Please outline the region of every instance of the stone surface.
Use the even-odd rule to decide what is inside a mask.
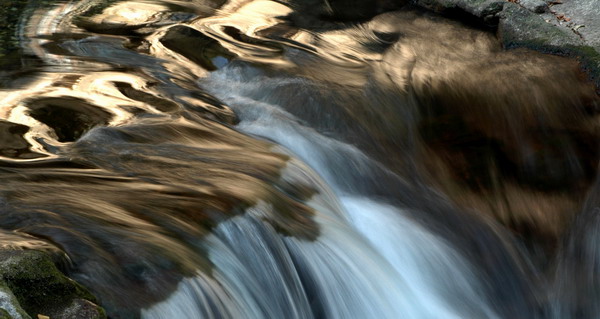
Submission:
[[[6,285],[6,284],[0,281],[0,319],[4,318],[21,319],[29,319],[31,318],[21,307],[17,299],[12,292]]]
[[[551,6],[551,12],[542,16],[546,19],[554,26],[562,28],[568,28],[578,33],[586,44],[594,48],[598,51],[600,50],[600,0],[562,0],[562,4],[555,4]]]
[[[5,309],[1,308],[0,309],[0,319],[13,319],[13,315],[12,317]]]
[[[420,6],[440,13],[444,13],[449,11],[458,9],[480,18],[487,22],[498,13],[501,11],[505,1],[499,0],[417,0],[416,4]]]
[[[205,70],[213,71],[218,68],[214,61],[216,57],[221,57],[228,60],[233,56],[228,50],[223,47],[215,40],[205,35],[199,31],[193,28],[185,26],[175,26],[170,28],[160,40],[165,47],[180,54],[203,67]]]
[[[548,23],[549,19],[525,9],[513,3],[507,3],[500,14],[500,18],[498,30],[498,35],[505,48],[509,49],[514,48],[523,47],[547,53],[573,57],[579,60],[583,69],[594,83],[598,91],[600,91],[600,47],[595,47],[593,42],[588,41],[577,34],[571,29],[567,27]],[[557,19],[551,12],[552,19]]]
[[[106,315],[103,309],[99,307],[95,304],[87,300],[78,298],[72,301],[71,304],[61,311],[60,318],[63,319],[99,319],[106,318]]]
[[[543,13],[547,11],[548,10],[548,6],[546,2],[541,0],[520,0],[519,3],[521,6],[535,13]]]
[[[500,15],[498,34],[500,39],[506,48],[525,47],[549,53],[560,51],[562,47],[571,46],[580,46],[584,45],[584,41],[574,33],[567,30],[559,29],[548,23],[540,16],[514,3],[507,3]]]
[[[96,312],[77,310],[74,305],[79,300],[96,300],[83,286],[65,276],[56,268],[49,255],[41,251],[29,250],[1,250],[0,255],[0,276],[6,287],[5,295],[11,303],[15,312],[19,313],[22,318],[36,317],[38,315],[46,315],[52,318],[71,318],[64,315],[66,311],[82,314],[77,318],[86,319],[105,318],[104,311],[99,308]],[[18,300],[18,304],[10,299],[10,293]],[[27,314],[20,312],[18,306],[22,307]],[[90,312],[90,317],[82,315]],[[11,309],[5,309],[11,314]]]

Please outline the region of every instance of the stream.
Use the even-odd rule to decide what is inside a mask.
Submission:
[[[23,2],[14,36],[15,50],[4,56],[0,78],[0,233],[3,246],[24,246],[31,239],[42,241],[50,254],[59,255],[61,271],[91,291],[110,318],[600,318],[600,190],[597,184],[599,97],[574,60],[521,49],[504,51],[490,26],[442,17],[411,7],[378,0],[376,10],[362,1],[262,0],[63,0]]]

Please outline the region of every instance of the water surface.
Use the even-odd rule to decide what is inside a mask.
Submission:
[[[597,110],[600,100],[575,61],[522,50],[504,51],[491,31],[405,7],[397,8],[384,1],[347,7],[336,1],[312,2],[276,1],[84,0],[20,4],[20,16],[0,80],[0,168],[1,230],[12,236],[35,236],[65,254],[64,272],[93,291],[111,318],[594,318],[598,314],[597,270]]]

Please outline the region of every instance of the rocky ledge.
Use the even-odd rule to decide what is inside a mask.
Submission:
[[[66,255],[52,245],[24,234],[14,232],[0,231],[0,319],[6,318],[19,319],[59,318],[66,319],[106,319],[105,311],[100,307],[96,305],[96,299],[81,285],[65,276],[56,266],[68,263]]]
[[[454,14],[461,12],[471,16],[490,26],[497,27],[498,36],[506,49],[524,47],[542,52],[577,58],[588,75],[600,93],[600,1],[596,0],[414,0],[418,6],[443,14]]]

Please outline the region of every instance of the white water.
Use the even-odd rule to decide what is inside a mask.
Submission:
[[[361,187],[378,182],[374,175],[390,173],[353,146],[320,134],[269,100],[277,86],[265,79],[247,80],[233,68],[226,68],[213,74],[209,82],[203,84],[215,95],[234,109],[241,119],[238,130],[269,139],[285,147],[294,155],[308,164],[311,169],[293,160],[282,178],[310,183],[320,191],[320,195],[315,195],[309,205],[317,211],[316,219],[321,230],[318,240],[311,242],[279,234],[259,217],[273,208],[263,203],[248,210],[245,215],[221,223],[207,240],[208,251],[215,268],[212,278],[201,275],[183,281],[176,292],[167,300],[143,312],[145,318],[497,318],[484,296],[476,275],[468,263],[446,242],[409,218],[402,209],[360,194]],[[302,90],[302,81],[297,81],[298,90]]]

